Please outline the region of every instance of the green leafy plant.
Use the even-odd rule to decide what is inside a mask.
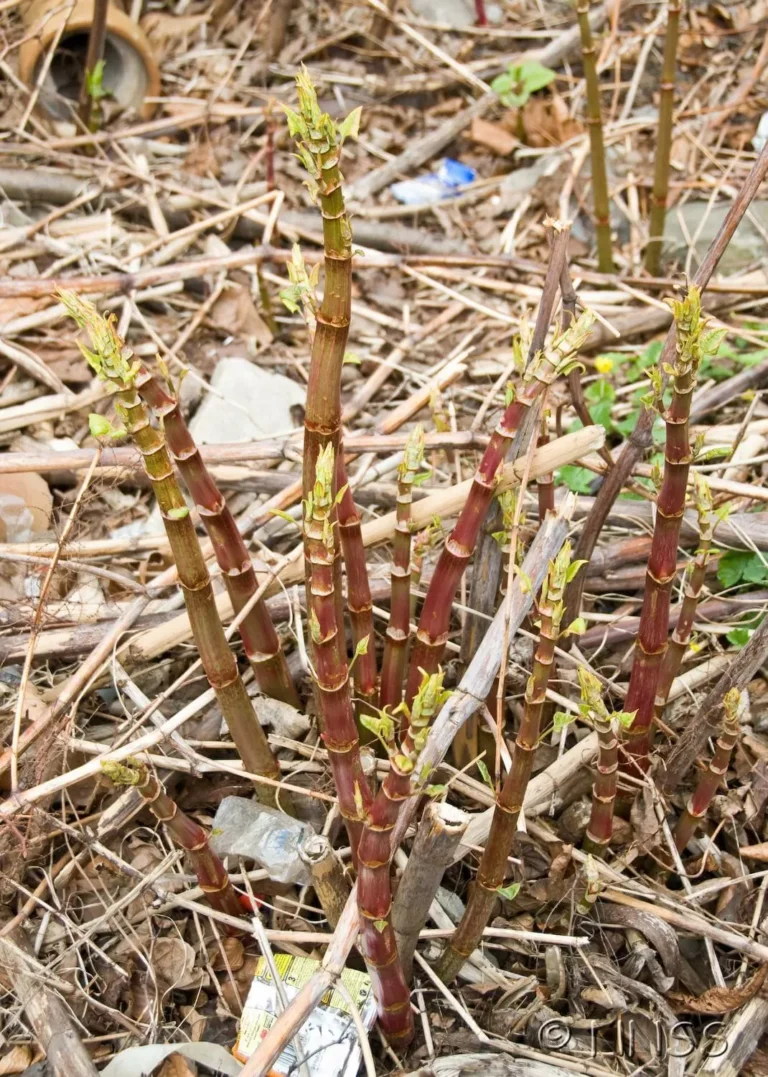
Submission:
[[[761,614],[756,617],[751,617],[745,622],[727,633],[726,638],[731,644],[739,648],[745,646],[764,619],[765,614]]]
[[[579,494],[591,494],[596,477],[595,473],[586,468],[573,465],[566,465],[555,472],[558,483],[564,485],[573,492]]]
[[[104,75],[106,63],[104,59],[99,59],[95,65],[93,70],[86,72],[85,81],[86,91],[92,103],[97,104],[106,97],[110,96],[110,92],[104,87]]]
[[[521,108],[526,104],[532,94],[548,86],[556,77],[556,72],[535,61],[528,61],[509,65],[506,72],[496,77],[491,83],[491,87],[498,96],[502,104],[509,108]]]
[[[761,554],[742,551],[728,551],[720,559],[717,572],[717,578],[724,587],[733,587],[741,583],[762,584],[768,581],[768,562]]]

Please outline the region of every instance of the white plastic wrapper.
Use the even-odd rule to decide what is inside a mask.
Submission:
[[[227,856],[246,857],[254,860],[268,871],[272,880],[289,884],[310,885],[311,874],[298,855],[298,849],[307,836],[313,833],[311,826],[256,801],[238,797],[225,797],[219,805],[213,823],[210,846],[221,857]]]
[[[332,987],[304,1024],[299,1034],[302,1056],[306,1061],[310,1077],[356,1077],[363,1056],[348,1001]],[[277,995],[267,964],[262,957],[257,965],[254,977],[244,1008],[237,1042],[232,1054],[241,1062],[247,1061],[273,1024],[279,1011]],[[276,953],[275,963],[289,1001],[293,999],[321,964],[315,960]],[[370,1030],[375,1020],[375,1005],[370,978],[363,972],[345,969],[340,979],[359,1010],[364,1027]],[[270,1077],[297,1073],[297,1059],[296,1040],[285,1048],[270,1073]]]

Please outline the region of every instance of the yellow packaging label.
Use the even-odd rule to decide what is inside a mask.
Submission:
[[[283,1075],[294,1071],[299,1057],[297,1053],[297,1040],[311,1077],[322,1077],[332,1072],[337,1077],[355,1077],[362,1056],[349,1004],[335,988],[330,987],[293,1042],[287,1046],[275,1064],[272,1074]],[[266,961],[262,958],[257,966],[241,1020],[238,1038],[233,1053],[238,1060],[245,1062],[256,1049],[274,1022],[280,1008],[272,977]],[[274,963],[290,1002],[321,965],[317,960],[276,953]],[[360,1012],[365,1028],[371,1028],[375,1019],[375,1002],[373,998],[370,978],[363,972],[345,969],[340,979]]]

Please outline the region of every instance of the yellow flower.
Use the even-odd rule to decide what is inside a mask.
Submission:
[[[594,365],[597,372],[601,374],[608,374],[612,372],[613,368],[613,360],[607,356],[600,356],[595,359]]]

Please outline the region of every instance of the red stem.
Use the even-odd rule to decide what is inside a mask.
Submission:
[[[741,706],[741,699],[738,689],[733,689],[725,695],[724,703],[725,713],[721,733],[717,741],[714,754],[707,768],[702,772],[695,790],[689,799],[685,810],[679,820],[674,833],[675,844],[678,852],[682,853],[694,835],[711,802],[727,772],[732,752],[738,738]]]
[[[337,463],[337,488],[344,491],[337,508],[340,542],[347,575],[347,603],[351,623],[353,644],[357,655],[354,668],[354,680],[355,696],[360,702],[357,709],[371,714],[377,701],[377,665],[371,594],[361,530],[361,521],[348,482],[343,457],[339,456]]]
[[[393,545],[393,560],[391,572],[391,605],[390,620],[387,628],[383,659],[379,706],[394,711],[401,703],[410,629],[411,603],[411,517],[413,483],[423,458],[423,431],[417,427],[405,450],[404,459],[399,469],[396,511],[396,524]]]
[[[177,397],[170,395],[146,368],[141,368],[136,383],[139,393],[163,423],[169,450],[189,492],[198,509],[199,515],[213,546],[215,556],[236,615],[241,611],[257,592],[258,583],[249,553],[226,501],[205,465],[183,417]],[[252,666],[259,687],[265,694],[299,708],[300,700],[289,671],[278,636],[263,600],[258,600],[242,621],[239,628],[245,652]]]
[[[472,552],[493,497],[498,472],[515,441],[514,458],[527,451],[534,430],[522,429],[520,438],[514,439],[524,416],[556,375],[558,367],[575,348],[571,344],[583,338],[582,327],[587,322],[580,320],[555,341],[544,362],[530,361],[523,387],[515,400],[509,404],[489,442],[475,475],[471,489],[457,522],[440,555],[424,604],[410,661],[406,698],[412,701],[418,688],[422,669],[430,673],[436,670],[443,655],[448,637],[453,599]],[[537,357],[544,340],[565,259],[568,229],[563,227],[554,233],[547,278],[551,285],[543,293],[537,326],[540,339],[534,339]]]
[[[702,350],[702,333],[704,322],[701,316],[699,289],[692,287],[685,301],[675,303],[677,335],[677,357],[673,370],[673,392],[671,404],[665,415],[666,429],[665,459],[662,485],[657,502],[657,510],[636,648],[625,705],[627,711],[635,712],[635,718],[626,736],[625,748],[627,759],[623,765],[645,771],[649,763],[650,729],[662,663],[667,649],[671,587],[676,574],[677,550],[681,523],[685,508],[688,477],[692,458],[689,437],[689,419],[691,400]]]

